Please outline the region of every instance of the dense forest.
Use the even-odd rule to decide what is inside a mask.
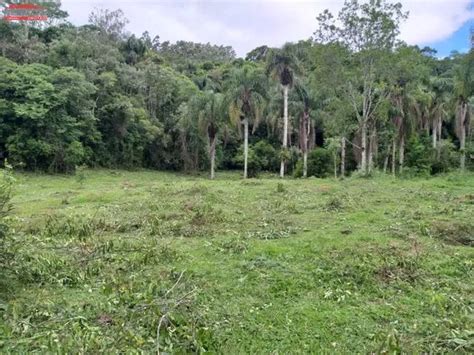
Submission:
[[[347,0],[339,14],[322,13],[315,20],[312,37],[280,48],[259,47],[249,52],[245,58],[238,58],[231,47],[180,41],[172,43],[151,37],[147,31],[139,37],[126,31],[127,20],[121,10],[96,10],[89,16],[89,24],[77,27],[67,21],[67,15],[58,5],[50,7],[48,24],[0,22],[0,157],[17,169],[58,173],[72,173],[80,166],[135,169],[144,168],[180,171],[211,171],[211,178],[217,169],[244,169],[244,176],[254,176],[263,171],[300,176],[343,176],[357,170],[366,175],[378,170],[397,175],[434,174],[454,169],[474,169],[474,151],[470,122],[474,91],[474,51],[464,54],[454,52],[448,57],[440,60],[433,49],[409,46],[398,40],[400,23],[409,15],[397,4],[376,0],[365,3]]]

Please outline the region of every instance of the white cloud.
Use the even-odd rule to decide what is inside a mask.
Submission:
[[[472,7],[472,1],[468,0],[418,0],[414,1],[403,1],[404,7],[410,14],[408,21],[401,26],[401,35],[404,40],[411,44],[417,44],[424,45],[447,39],[467,21],[474,19],[474,10]]]
[[[309,38],[316,28],[316,15],[328,7],[334,14],[341,8],[343,0],[221,0],[125,0],[107,1],[81,0],[63,0],[64,8],[69,12],[72,22],[76,24],[86,23],[88,15],[93,8],[97,6],[111,9],[122,8],[130,22],[128,29],[132,32],[139,34],[147,30],[153,35],[158,34],[162,40],[175,41],[179,39],[228,45],[232,45],[239,55],[243,55],[252,49],[263,44],[278,46],[285,42]],[[448,38],[467,21],[474,19],[474,10],[469,8],[472,0],[402,0],[405,9],[410,11],[409,20],[402,25],[401,38],[411,44],[427,45]]]

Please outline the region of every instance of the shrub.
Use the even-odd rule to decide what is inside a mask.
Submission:
[[[406,151],[406,165],[407,169],[404,173],[405,176],[415,175],[416,176],[423,176],[434,175],[440,173],[445,173],[451,170],[458,168],[459,164],[459,153],[457,152],[453,143],[447,140],[439,141],[439,149],[433,149],[431,139],[431,137],[425,135],[420,137],[414,136],[409,140]]]
[[[10,203],[12,186],[14,181],[9,168],[8,164],[6,164],[6,169],[0,170],[0,264],[3,263],[6,257],[5,244],[5,239],[7,236],[8,230],[8,226],[5,220],[7,216],[11,210],[11,205]]]
[[[260,162],[252,146],[249,146],[248,153],[248,164],[247,168],[249,177],[256,177],[261,170]],[[243,169],[244,165],[244,148],[242,144],[237,151],[237,153],[233,160],[233,162],[239,169]]]
[[[439,143],[439,152],[434,160],[431,165],[431,174],[435,175],[435,174],[448,172],[453,169],[457,168],[459,164],[459,155],[455,148],[454,144],[448,140],[444,140]]]
[[[255,144],[249,145],[248,158],[248,174],[251,178],[257,176],[259,172],[264,171],[274,171],[278,169],[279,159],[278,153],[272,145],[265,141],[260,141]],[[243,168],[244,162],[244,148],[242,144],[238,150],[236,155],[233,160],[234,160],[234,164],[240,168]]]
[[[276,171],[278,168],[280,163],[278,153],[276,149],[270,144],[266,140],[262,140],[253,145],[255,153],[258,158],[261,170],[266,171]]]
[[[328,149],[318,147],[312,151],[308,155],[308,176],[314,176],[320,178],[331,176],[333,173],[333,157],[330,151],[326,150]],[[301,159],[297,164],[295,169],[294,176],[297,177],[302,177],[303,173],[303,162]]]
[[[430,175],[431,171],[431,166],[435,152],[431,146],[430,137],[428,136],[413,136],[408,142],[406,149],[405,160],[406,167],[408,168],[404,175],[417,175],[426,176]]]
[[[466,168],[469,170],[474,171],[474,141],[469,141],[471,142],[467,142],[466,147]]]

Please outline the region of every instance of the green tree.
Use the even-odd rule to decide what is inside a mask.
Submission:
[[[239,125],[243,125],[244,129],[244,178],[248,177],[247,165],[248,163],[248,148],[249,124],[253,124],[254,131],[258,124],[265,106],[266,90],[266,80],[263,71],[250,65],[244,65],[243,67],[235,70],[232,75],[229,81],[229,86],[226,99],[228,103],[230,118]]]
[[[460,161],[460,169],[464,171],[466,163],[466,138],[469,134],[471,110],[470,100],[474,94],[474,50],[471,50],[469,54],[465,56],[460,64],[455,67],[454,74],[454,91],[456,99],[455,123],[456,129],[456,134],[459,140],[461,156]]]
[[[218,140],[218,135],[224,124],[228,115],[228,110],[225,109],[223,94],[211,92],[205,92],[202,99],[202,105],[199,116],[200,125],[203,129],[207,137],[209,149],[209,155],[211,168],[210,176],[213,180],[215,176],[216,147]]]
[[[270,74],[279,81],[283,90],[283,122],[284,126],[283,131],[282,148],[285,154],[288,145],[288,95],[289,89],[293,87],[295,79],[295,72],[299,70],[299,64],[293,48],[290,44],[286,44],[280,49],[273,49],[269,52],[266,69],[268,74]],[[286,155],[282,153],[282,157],[280,171],[280,177],[283,178],[285,173]]]
[[[6,149],[9,158],[14,165],[21,166],[34,170],[38,169],[56,172],[69,172],[74,170],[75,166],[82,163],[87,157],[87,151],[85,145],[92,143],[97,136],[94,118],[92,114],[93,101],[91,95],[95,92],[95,87],[86,81],[83,75],[72,69],[61,69],[55,70],[45,65],[33,64],[19,66],[1,79],[0,85],[7,98],[4,102],[11,114],[6,120],[6,124],[10,126],[10,131],[6,141]]]
[[[399,23],[408,16],[402,12],[402,7],[400,3],[390,3],[384,0],[371,0],[366,3],[361,3],[357,0],[346,0],[342,9],[339,13],[337,19],[327,10],[320,14],[317,18],[319,26],[314,35],[314,41],[325,43],[340,43],[353,51],[352,61],[353,65],[347,79],[346,92],[358,121],[361,138],[361,161],[360,168],[363,175],[369,171],[368,156],[368,129],[380,105],[387,96],[386,88],[381,78],[389,69],[386,62],[386,58],[395,45],[399,30]]]

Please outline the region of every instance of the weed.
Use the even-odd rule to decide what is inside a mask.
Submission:
[[[244,254],[248,251],[250,246],[248,242],[248,241],[245,240],[240,238],[233,238],[228,240],[222,241],[217,244],[217,250],[224,253],[229,254]]]
[[[399,281],[416,282],[421,276],[421,255],[418,244],[415,241],[411,250],[407,250],[394,246],[384,249],[379,249],[380,256],[382,260],[382,265],[376,272],[378,278],[382,281],[387,283],[395,281]]]
[[[285,193],[287,192],[287,188],[286,187],[283,183],[279,182],[277,185],[277,187],[276,192],[279,193]]]
[[[47,219],[44,227],[42,231],[42,236],[46,238],[76,238],[82,241],[91,237],[94,231],[93,224],[87,216],[82,216],[72,215],[66,216],[50,215]]]
[[[343,210],[344,209],[344,205],[343,201],[340,197],[336,196],[332,196],[326,203],[324,209],[328,212],[339,212]]]
[[[433,236],[441,240],[446,243],[450,244],[470,246],[474,246],[474,224],[469,222],[447,221],[436,221],[431,224],[431,227],[429,233]]]
[[[83,166],[76,166],[75,173],[75,178],[77,183],[82,187],[84,184],[86,180],[86,172],[85,174],[86,166],[81,165]]]
[[[262,231],[258,231],[250,232],[248,233],[247,238],[252,239],[273,240],[276,239],[288,238],[291,234],[295,234],[296,230],[290,227],[285,229],[277,230],[270,228],[268,228]]]

